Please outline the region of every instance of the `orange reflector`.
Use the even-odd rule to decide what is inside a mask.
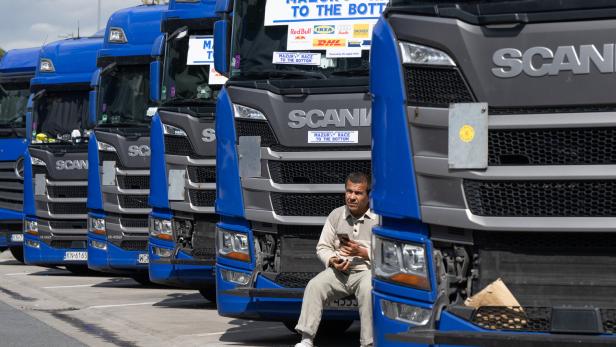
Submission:
[[[33,235],[37,235],[39,234],[38,231],[32,230],[26,230],[26,233],[29,234]]]
[[[231,252],[225,255],[226,257],[242,261],[249,262],[250,262],[250,255],[245,253],[235,252]]]
[[[104,230],[97,229],[93,229],[92,232],[92,233],[100,235],[106,235],[106,231]]]
[[[173,241],[172,235],[164,234],[158,234],[156,237],[160,239],[166,240]]]
[[[430,285],[427,278],[415,275],[409,274],[400,273],[390,277],[391,280],[397,282],[405,284],[416,288],[430,290]]]

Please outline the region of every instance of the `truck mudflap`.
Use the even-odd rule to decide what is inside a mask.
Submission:
[[[616,345],[616,338],[603,336],[594,336],[571,334],[548,334],[526,333],[490,332],[454,331],[422,330],[415,330],[412,332],[407,332],[386,335],[386,340],[392,342],[413,343],[431,345],[450,345],[471,346],[494,347],[512,346],[513,347],[537,347],[552,346],[557,347],[602,346],[612,346]]]

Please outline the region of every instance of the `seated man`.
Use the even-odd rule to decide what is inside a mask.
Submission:
[[[317,247],[317,255],[326,268],[310,281],[305,289],[301,313],[296,329],[302,336],[302,340],[295,347],[311,347],[320,323],[324,304],[329,300],[339,299],[351,295],[355,295],[358,301],[361,324],[360,342],[362,346],[371,346],[373,342],[372,323],[371,279],[370,246],[373,226],[377,224],[377,216],[369,210],[369,193],[371,184],[369,176],[363,173],[350,173],[345,182],[345,205],[335,209],[330,213],[323,228]]]

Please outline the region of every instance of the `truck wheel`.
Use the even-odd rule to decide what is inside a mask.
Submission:
[[[0,247],[0,253],[4,252],[4,251],[8,249],[5,247]]]
[[[355,322],[352,320],[327,320],[325,321],[321,321],[317,334],[317,338],[318,337],[330,336],[343,333]],[[297,333],[295,326],[297,325],[297,321],[284,321],[283,323],[287,329],[288,329],[292,332]]]
[[[22,246],[18,246],[16,247],[11,247],[9,248],[11,253],[16,260],[22,263],[24,263],[23,247]]]
[[[199,289],[200,294],[206,299],[210,302],[215,304],[217,301],[216,294],[216,290],[215,285],[211,287],[203,288]]]
[[[70,272],[75,275],[82,276],[87,276],[93,274],[93,271],[88,268],[87,265],[65,265],[66,270]]]

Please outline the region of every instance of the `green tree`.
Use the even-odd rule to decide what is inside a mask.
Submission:
[[[2,58],[2,57],[5,53],[5,52],[1,47],[0,50],[0,58]]]

